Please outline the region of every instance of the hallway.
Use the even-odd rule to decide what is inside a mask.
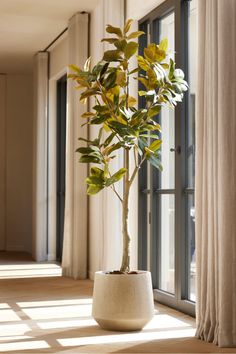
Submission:
[[[1,290],[0,303],[1,322],[0,327],[0,352],[9,353],[235,353],[235,349],[227,349],[223,350],[211,344],[206,344],[194,338],[195,327],[195,321],[190,317],[158,304],[154,319],[145,328],[142,332],[126,333],[109,332],[99,328],[91,317],[92,289],[93,284],[90,280],[78,281],[67,278],[61,277],[61,270],[58,264],[52,263],[34,263],[27,254],[11,253],[0,253],[0,286]]]

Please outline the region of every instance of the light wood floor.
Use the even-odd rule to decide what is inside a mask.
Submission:
[[[75,281],[71,279],[60,277],[61,271],[59,265],[52,263],[34,263],[29,256],[23,255],[5,254],[0,252],[0,352],[9,353],[149,353],[236,353],[236,349],[221,349],[211,344],[202,342],[194,338],[195,326],[195,321],[190,317],[158,304],[154,319],[140,332],[127,333],[111,332],[100,329],[91,317],[92,289],[92,281]]]

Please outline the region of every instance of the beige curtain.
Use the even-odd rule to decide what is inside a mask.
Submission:
[[[69,80],[68,83],[68,92],[67,101],[68,105],[67,116],[66,156],[66,190],[64,235],[62,265],[63,275],[77,279],[83,279],[87,278],[87,237],[87,199],[85,179],[87,175],[87,165],[78,163],[78,154],[74,153],[78,146],[78,137],[87,137],[87,127],[81,127],[81,116],[87,109],[86,105],[81,104],[79,101],[78,91],[74,89],[73,83]],[[88,56],[88,14],[83,14],[77,13],[70,19],[68,28],[69,64],[74,64],[82,68]]]
[[[236,0],[199,0],[199,27],[198,31],[199,55],[196,133],[196,226],[197,281],[197,337],[224,347],[236,346]]]
[[[33,131],[34,135],[33,168],[33,256],[36,261],[47,261],[47,198],[48,200],[47,191],[47,154],[48,144],[47,140],[48,128],[48,66],[49,56],[48,52],[38,52],[34,58],[34,126]]]

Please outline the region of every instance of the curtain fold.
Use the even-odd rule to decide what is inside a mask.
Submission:
[[[68,104],[67,111],[67,124],[66,147],[66,186],[65,209],[64,234],[62,264],[62,272],[64,276],[72,277],[75,279],[87,279],[87,261],[87,216],[88,212],[87,207],[87,199],[85,178],[87,177],[87,164],[78,164],[78,156],[75,152],[78,147],[78,137],[82,137],[87,138],[87,127],[81,127],[81,116],[88,108],[79,101],[78,91],[75,90],[72,82],[68,79],[68,93],[67,100]],[[88,13],[77,13],[70,19],[68,29],[69,53],[69,64],[74,64],[82,68],[88,56]]]
[[[47,152],[48,116],[48,52],[38,52],[34,58],[34,148],[33,171],[33,256],[36,261],[47,261],[47,178]]]
[[[236,0],[199,0],[198,51],[199,55],[198,70],[198,84],[196,122],[196,193],[195,197],[196,209],[197,298],[197,328],[196,337],[217,344],[222,347],[236,347],[236,192],[236,67],[235,63],[236,47]]]

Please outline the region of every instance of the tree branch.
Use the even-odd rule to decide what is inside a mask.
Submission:
[[[121,198],[119,194],[116,190],[114,186],[115,185],[111,185],[110,187],[119,199],[121,203],[123,203],[123,199]]]

